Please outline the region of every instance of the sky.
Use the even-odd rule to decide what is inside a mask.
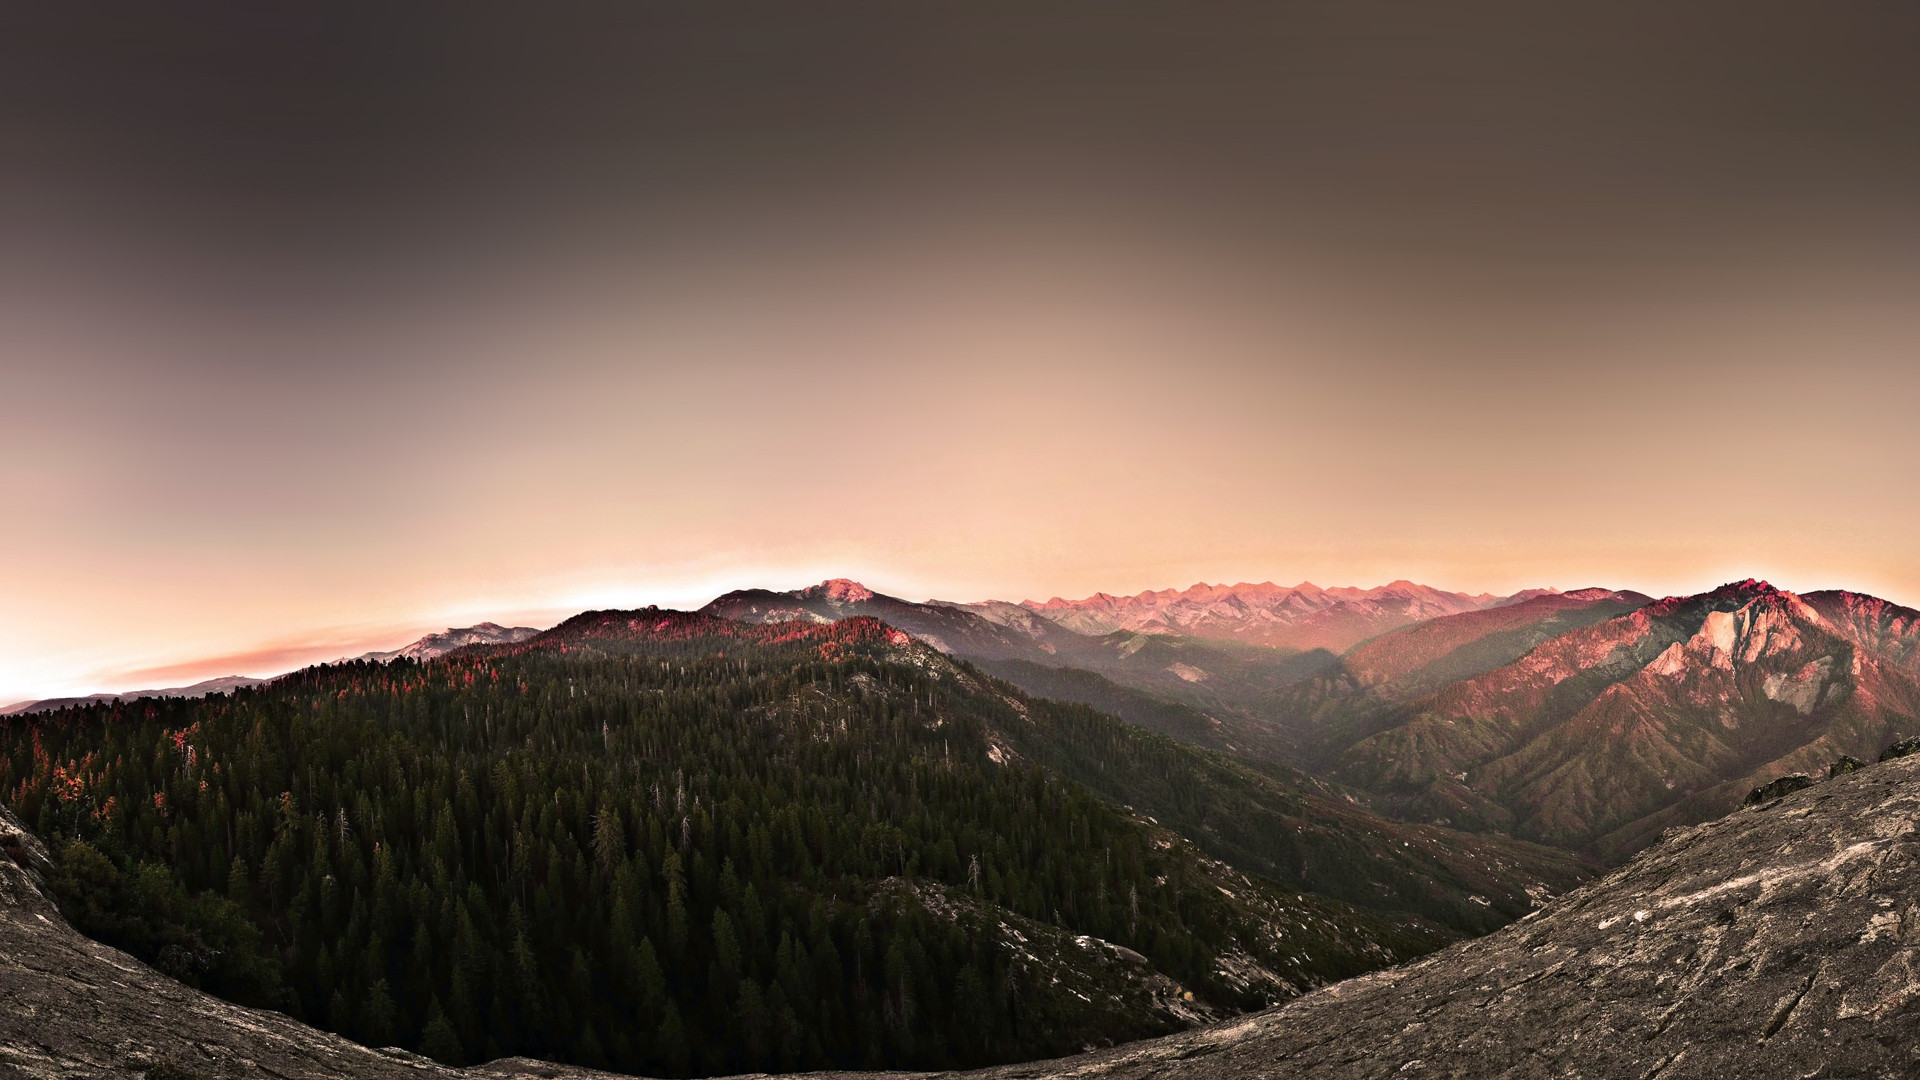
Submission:
[[[547,625],[588,606],[693,606],[736,586],[795,587],[839,575],[915,599],[1045,598],[1239,580],[1371,585],[1403,577],[1471,592],[1602,585],[1670,595],[1754,575],[1797,590],[1844,586],[1920,605],[1920,9],[1909,3],[1277,3],[571,4],[129,6],[18,4],[0,10],[0,701],[272,673],[485,619]]]

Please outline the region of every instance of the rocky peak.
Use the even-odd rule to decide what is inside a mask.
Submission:
[[[872,600],[876,594],[860,583],[846,578],[837,578],[824,581],[819,585],[801,591],[800,597],[810,599],[824,599],[837,603],[859,603]]]

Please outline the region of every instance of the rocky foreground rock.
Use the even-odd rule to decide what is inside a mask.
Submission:
[[[1082,1055],[965,1074],[979,1080],[1182,1078],[1627,1078],[1920,1077],[1920,755],[1871,765],[1669,836],[1624,867],[1508,928],[1405,966],[1341,983],[1272,1010],[1170,1037]],[[392,1077],[583,1077],[583,1071],[512,1060],[460,1072],[402,1052],[369,1050],[273,1014],[238,1008],[194,991],[68,929],[33,880],[40,846],[10,818],[1,816],[0,913],[0,1077]]]

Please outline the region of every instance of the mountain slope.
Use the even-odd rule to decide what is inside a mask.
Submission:
[[[1558,634],[1617,616],[1652,602],[1652,598],[1635,592],[1592,588],[1563,593],[1551,593],[1494,607],[1435,618],[1386,633],[1354,647],[1342,656],[1342,668],[1360,685],[1389,700],[1410,700],[1512,661]]]
[[[1748,580],[1694,597],[1669,598],[1616,618],[1559,634],[1512,663],[1453,685],[1405,708],[1391,727],[1352,746],[1337,761],[1336,776],[1399,800],[1408,813],[1512,831],[1516,835],[1617,856],[1635,850],[1667,826],[1702,820],[1735,807],[1748,789],[1771,775],[1819,766],[1843,754],[1861,755],[1920,726],[1920,687],[1903,647],[1904,636],[1889,629],[1876,643],[1863,637],[1861,624],[1829,621],[1811,602]]]
[[[1312,676],[1245,704],[1251,711],[1269,718],[1270,726],[1291,732],[1290,759],[1306,768],[1321,769],[1353,744],[1398,722],[1407,705],[1462,680],[1470,679],[1510,663],[1562,633],[1618,616],[1652,602],[1642,594],[1593,588],[1564,593],[1548,593],[1485,609],[1440,617],[1394,630],[1359,644]]]
[[[969,1074],[972,1080],[1049,1080],[1093,1076],[1116,1080],[1249,1080],[1274,1077],[1320,1080],[1384,1080],[1409,1076],[1697,1080],[1920,1076],[1920,974],[1914,956],[1920,937],[1919,757],[1908,757],[1860,770],[1769,803],[1673,834],[1626,866],[1506,929],[1404,966],[1338,984],[1268,1012],[1167,1038],[1054,1062]]]
[[[1270,586],[1205,587],[1182,593],[1144,594],[1157,608],[1135,598],[1094,598],[1088,610],[1058,600],[1055,609],[999,603],[904,602],[842,578],[792,592],[746,591],[726,594],[702,610],[751,622],[798,618],[829,620],[861,615],[879,618],[1036,694],[1091,704],[1186,742],[1259,760],[1316,768],[1386,724],[1379,721],[1412,698],[1510,662],[1560,632],[1614,616],[1651,602],[1640,594],[1599,589],[1521,595],[1480,608],[1395,628],[1338,656],[1325,649],[1300,650],[1172,631],[1163,616],[1185,612],[1200,601],[1242,609],[1251,597],[1272,603],[1272,619],[1330,613],[1352,618],[1357,603],[1380,603],[1397,595],[1443,595],[1401,582],[1378,590],[1285,590]],[[1135,628],[1104,630],[1124,621]],[[1092,637],[1067,626],[1103,633]]]
[[[1248,763],[1193,747],[1077,705],[1027,695],[866,616],[856,616],[831,626],[831,632],[860,635],[885,632],[884,656],[940,683],[942,693],[980,724],[985,750],[1003,760],[1027,759],[1163,823],[1239,870],[1262,875],[1287,886],[1387,912],[1411,912],[1461,931],[1479,933],[1531,911],[1541,896],[1557,894],[1585,876],[1588,867],[1562,853],[1532,845],[1390,821],[1357,808],[1334,787],[1287,768]],[[739,624],[711,614],[588,612],[520,648],[550,647],[556,643],[645,640],[661,635],[764,635],[775,639],[809,631],[803,623]],[[866,685],[862,693],[912,710],[919,705],[889,685]]]

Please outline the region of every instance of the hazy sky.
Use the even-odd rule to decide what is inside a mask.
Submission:
[[[1911,3],[1385,4],[683,4],[386,6],[8,4],[0,8],[0,677],[0,700],[278,670],[483,619],[551,622],[583,606],[694,605],[737,585],[790,587],[841,574],[914,598],[1035,598],[1242,580],[1369,585],[1400,577],[1471,591],[1602,584],[1666,594],[1753,574],[1794,589],[1846,586],[1920,604],[1920,8]]]

